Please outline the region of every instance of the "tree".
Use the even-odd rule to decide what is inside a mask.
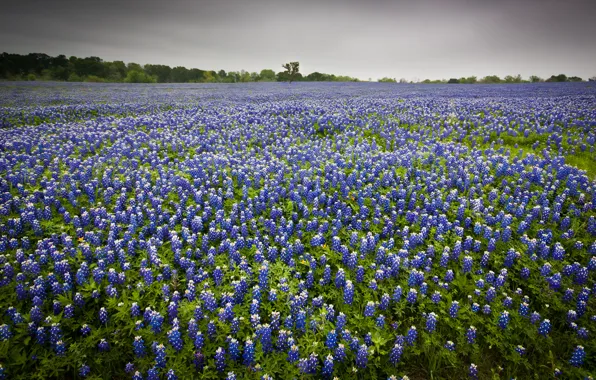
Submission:
[[[189,78],[189,71],[186,67],[178,66],[172,69],[170,74],[171,78],[171,82],[176,83],[184,83],[188,82]]]
[[[245,70],[241,70],[240,75],[240,82],[246,83],[244,82],[250,82],[251,80],[251,78],[250,73]]]
[[[379,84],[380,83],[395,83],[397,82],[395,78],[383,77],[384,78],[378,79]]]
[[[213,71],[205,71],[203,74],[203,82],[206,83],[215,83],[217,80],[216,76],[217,74]]]
[[[71,63],[73,58],[74,58],[74,67],[76,74],[82,77],[93,76],[100,77],[104,77],[105,73],[105,67],[100,57],[75,58],[77,57],[71,57]]]
[[[139,72],[143,71],[143,67],[139,64],[137,63],[131,62],[127,64],[127,70],[130,71],[139,71]]]
[[[126,83],[155,83],[156,81],[155,77],[146,74],[145,72],[136,70],[133,70],[128,72],[126,77],[125,80]]]
[[[199,69],[193,68],[188,71],[188,81],[193,83],[197,83],[205,81],[204,80],[204,71]]]
[[[508,75],[506,77],[505,75],[504,82],[507,83],[521,83],[521,76],[519,75],[516,76]]]
[[[534,83],[541,82],[544,80],[538,76],[534,75],[533,75],[531,76],[530,77],[530,82]]]
[[[282,66],[285,70],[284,72],[287,76],[288,80],[290,83],[296,79],[299,73],[299,62],[290,62],[288,63],[282,65]]]
[[[448,82],[446,83],[451,84],[458,84],[459,82],[459,80],[455,78],[450,78]]]
[[[571,82],[581,82],[584,80],[580,77],[574,76],[572,76],[568,78],[568,81]]]
[[[149,64],[144,66],[144,71],[149,75],[156,77],[159,83],[164,83],[169,81],[172,69],[166,65],[157,65]]]
[[[496,83],[500,83],[501,81],[501,79],[496,75],[489,75],[491,76],[486,76],[480,81],[483,83],[489,84]]]
[[[552,75],[548,80],[547,78],[546,82],[567,82],[568,79],[566,75],[564,74],[560,74],[558,75]]]
[[[240,73],[236,71],[232,71],[227,73],[227,82],[232,83],[236,83],[240,81]]]
[[[272,82],[276,80],[275,73],[273,70],[269,69],[262,69],[259,75],[259,81],[266,82]]]

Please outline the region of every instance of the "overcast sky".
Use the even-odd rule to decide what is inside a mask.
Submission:
[[[123,0],[19,0],[10,5],[4,4],[0,12],[0,51],[15,53],[43,52],[52,55],[98,56],[106,60],[121,60],[128,62],[165,64],[190,68],[259,71],[265,67],[281,72],[281,63],[299,60],[303,74],[315,71],[354,76],[362,79],[388,77],[415,79],[517,74],[527,77],[534,74],[544,77],[560,73],[588,78],[596,75],[596,0],[279,0],[216,0],[212,1],[174,0],[155,1]]]

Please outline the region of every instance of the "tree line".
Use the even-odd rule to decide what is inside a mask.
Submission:
[[[359,79],[345,76],[315,72],[304,76],[297,71],[293,72],[288,70],[277,72],[271,69],[264,69],[259,72],[214,70],[191,69],[181,66],[171,67],[167,65],[153,64],[124,63],[123,61],[105,61],[98,57],[79,58],[74,56],[68,57],[61,55],[54,57],[41,53],[32,53],[25,55],[5,53],[0,54],[0,78],[10,80],[47,80],[79,82],[83,81],[92,82],[162,83],[227,83],[250,82],[301,81],[355,81]]]
[[[581,78],[576,76],[568,76],[564,74],[557,74],[545,79],[535,75],[533,75],[526,79],[522,78],[521,75],[511,76],[513,75],[508,75],[503,78],[496,75],[491,75],[480,78],[475,76],[436,80],[427,79],[420,81],[408,81],[405,79],[400,79],[398,83],[414,83],[437,84],[474,84],[478,83],[483,84],[514,83],[527,83],[550,82],[580,82],[585,81]],[[386,82],[397,83],[398,79],[385,77],[378,80],[378,82]],[[596,81],[596,77],[592,77],[588,81]]]
[[[299,73],[298,61],[282,65],[284,71],[276,72],[271,69],[264,69],[259,72],[214,70],[191,69],[181,66],[171,67],[167,65],[153,64],[124,63],[123,61],[106,61],[94,56],[83,58],[61,55],[54,57],[42,53],[12,54],[4,52],[0,56],[0,79],[9,80],[45,80],[83,82],[171,83],[214,83],[311,81],[354,82],[360,81],[354,77],[315,72],[305,75]],[[475,76],[437,80],[409,81],[405,79],[385,78],[378,79],[378,82],[405,83],[463,83],[467,84],[484,83],[574,82],[583,80],[576,76],[567,77],[564,73],[544,79],[534,75],[525,80],[519,75],[509,75],[502,78],[496,75],[492,75],[479,78]],[[590,81],[596,81],[594,76]]]

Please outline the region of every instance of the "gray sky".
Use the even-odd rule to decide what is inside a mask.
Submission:
[[[388,77],[412,79],[437,79],[450,77],[519,74],[525,77],[534,74],[544,77],[561,73],[587,78],[596,75],[596,0],[330,0],[218,0],[212,1],[170,0],[165,1],[113,0],[16,0],[10,5],[3,5],[0,15],[0,51],[15,53],[43,52],[52,55],[98,56],[106,60],[122,60],[126,62],[165,64],[190,68],[259,71],[265,67],[280,71],[282,63],[299,60],[303,74],[315,71],[354,76],[362,79]]]

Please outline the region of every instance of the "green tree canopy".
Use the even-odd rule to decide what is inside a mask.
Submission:
[[[125,80],[126,83],[156,83],[156,79],[142,71],[133,70],[128,72],[126,77]]]
[[[259,75],[259,81],[268,82],[272,82],[276,80],[276,76],[274,71],[270,69],[262,69]]]
[[[291,62],[287,63],[282,65],[282,66],[285,70],[284,72],[286,77],[290,83],[298,79],[299,69],[299,62]]]

